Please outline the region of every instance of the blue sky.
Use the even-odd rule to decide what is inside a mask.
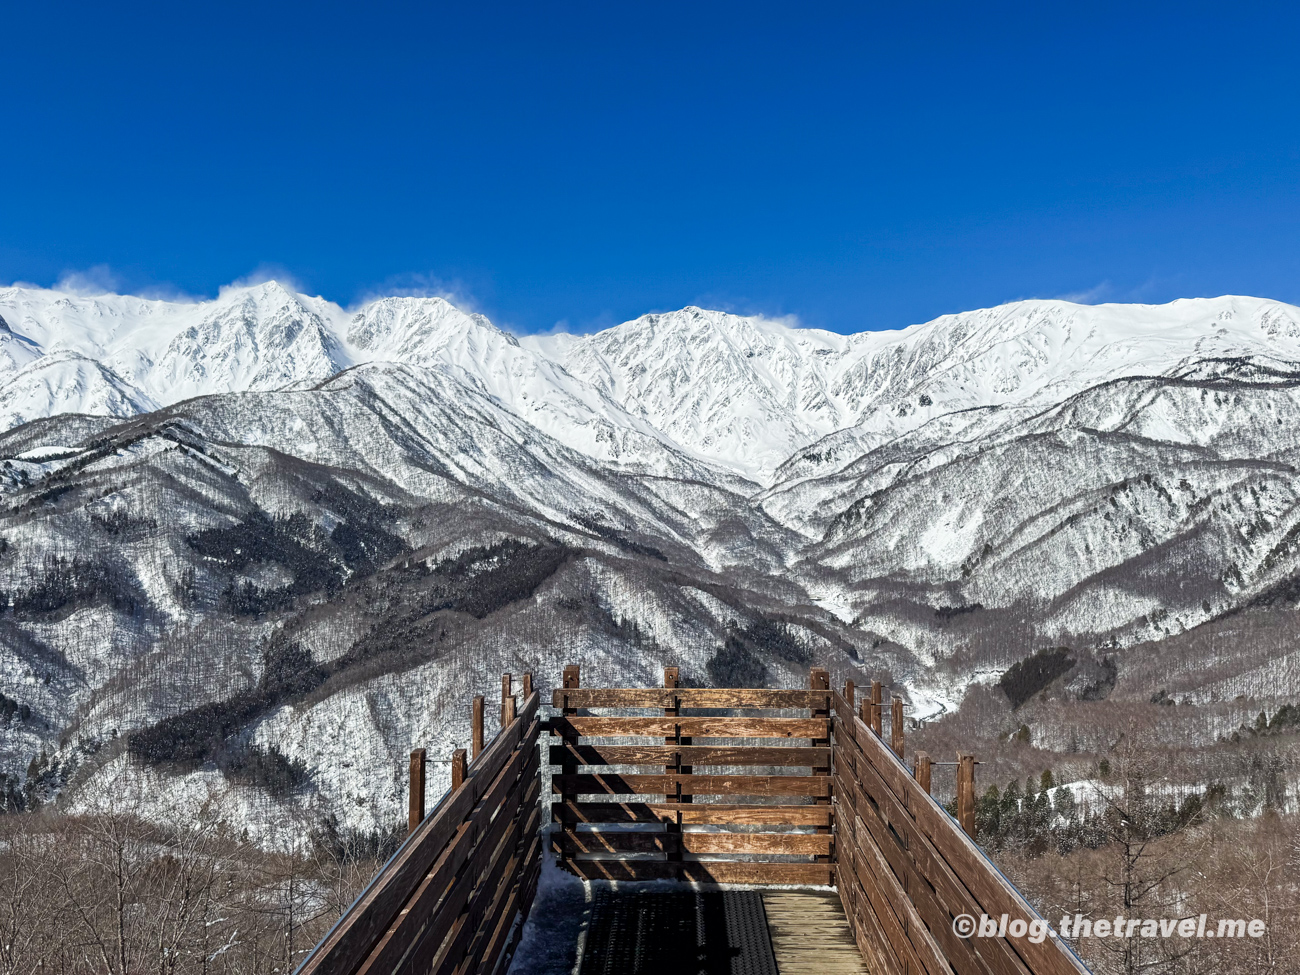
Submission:
[[[449,291],[517,331],[600,328],[645,312],[697,304],[778,315],[841,331],[892,327],[1023,297],[1078,296],[1080,300],[1163,301],[1182,296],[1246,292],[1300,303],[1300,86],[1296,5],[1026,5],[388,4],[7,4],[3,12],[0,280],[51,284],[72,272],[128,290],[213,295],[223,283],[273,271],[345,305],[375,292]]]

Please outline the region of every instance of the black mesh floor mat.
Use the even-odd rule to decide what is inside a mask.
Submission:
[[[615,890],[601,887],[595,891],[579,968],[580,975],[778,975],[761,895],[755,891],[713,891]]]

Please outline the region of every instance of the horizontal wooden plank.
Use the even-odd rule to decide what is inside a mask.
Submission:
[[[700,708],[829,709],[829,691],[798,689],[660,688],[586,688],[568,689],[558,688],[553,693],[553,706],[557,708]]]
[[[299,968],[297,975],[349,975],[355,971],[388,927],[492,782],[526,732],[535,733],[539,696],[535,691],[524,703],[515,722],[498,734],[472,766],[467,780],[460,790],[447,793],[432,812],[407,839]]]
[[[822,767],[830,764],[831,749],[827,747],[787,746],[611,745],[588,745],[567,742],[550,746],[549,760],[552,765],[559,765],[570,759],[581,765],[646,765],[661,766],[675,764],[679,757],[681,764],[693,767],[733,767],[754,766],[777,767]]]
[[[678,822],[678,816],[683,824],[824,826],[831,825],[831,807],[824,805],[765,805],[759,804],[574,802],[553,802],[552,809],[554,821],[564,823],[590,823],[594,824],[627,823]]]
[[[829,885],[832,881],[832,865],[828,863],[776,863],[766,862],[746,863],[730,861],[703,862],[697,861],[671,862],[667,861],[589,860],[569,858],[559,861],[562,866],[584,880],[682,880],[699,883],[788,884]]]
[[[696,854],[767,854],[790,855],[830,855],[832,837],[828,834],[772,833],[732,833],[710,832],[705,833],[631,832],[557,832],[552,835],[552,850],[562,855],[673,852]]]
[[[586,737],[607,737],[636,736],[664,738],[679,735],[689,737],[778,738],[816,739],[829,737],[829,720],[824,718],[694,717],[573,717],[556,717],[551,720],[552,731],[559,734]]]
[[[680,795],[799,796],[822,798],[831,795],[831,778],[827,776],[781,775],[725,775],[664,773],[658,774],[596,774],[555,775],[552,779],[553,791],[566,794],[657,795],[675,794],[680,790]]]

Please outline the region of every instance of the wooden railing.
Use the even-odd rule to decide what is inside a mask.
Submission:
[[[666,670],[664,689],[580,688],[578,667],[567,667],[552,702],[561,713],[550,721],[554,831],[550,842],[560,864],[581,878],[627,880],[666,879],[732,883],[830,884],[832,878],[830,696],[825,671],[815,672],[810,690],[680,688],[675,667]],[[658,712],[633,716],[590,715],[608,709]],[[788,774],[745,774],[736,769],[779,768]],[[804,711],[801,716],[762,716],[750,711]],[[616,743],[623,738],[641,738],[640,744]],[[664,744],[644,744],[644,738],[656,738]],[[726,716],[698,713],[723,710]],[[706,833],[688,827],[710,826]]]
[[[902,761],[901,707],[891,709],[901,717],[891,730],[892,748],[881,739],[879,691],[855,714],[850,684],[843,694],[835,692],[833,734],[836,859],[834,879],[861,953],[875,975],[926,973],[930,975],[1078,975],[1089,970],[1053,936],[1036,944],[1025,937],[958,937],[952,926],[958,916],[1019,919],[1026,924],[1039,916],[966,833],[974,831],[973,814],[965,830],[928,794],[929,763],[923,756],[913,772]],[[973,796],[973,775],[967,772],[959,797],[959,810],[964,816]],[[969,758],[962,765],[974,769]]]
[[[903,702],[891,701],[887,746],[879,683],[855,714],[854,685],[832,693],[825,670],[813,669],[808,690],[682,688],[670,667],[662,689],[582,688],[578,667],[570,666],[554,694],[548,754],[552,775],[552,847],[560,864],[581,878],[760,884],[835,884],[860,951],[874,975],[1084,975],[1088,968],[1055,936],[1036,943],[1006,927],[1002,936],[960,937],[953,929],[958,916],[1033,921],[1039,916],[973,842],[974,757],[959,757],[957,820],[930,796],[930,758],[918,752],[913,769],[904,764]],[[488,974],[506,971],[536,889],[539,866],[539,701],[527,676],[518,715],[508,674],[503,681],[502,732],[483,749],[481,696],[472,702],[473,763],[458,749],[453,758],[452,788],[428,817],[423,812],[423,752],[412,755],[411,832],[408,839],[300,968],[297,975]]]
[[[540,866],[538,749],[539,699],[526,676],[524,683],[525,699],[517,714],[507,679],[503,696],[501,732],[467,765],[463,749],[453,755],[452,787],[428,816],[422,816],[423,766],[419,751],[412,757],[412,831],[403,845],[298,969],[298,975],[489,974],[506,970],[534,895]],[[475,752],[482,747],[482,699],[475,699]]]

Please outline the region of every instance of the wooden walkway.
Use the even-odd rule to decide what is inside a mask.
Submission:
[[[762,897],[777,967],[780,975],[864,975],[868,971],[863,962],[837,893],[805,891],[764,891]]]

